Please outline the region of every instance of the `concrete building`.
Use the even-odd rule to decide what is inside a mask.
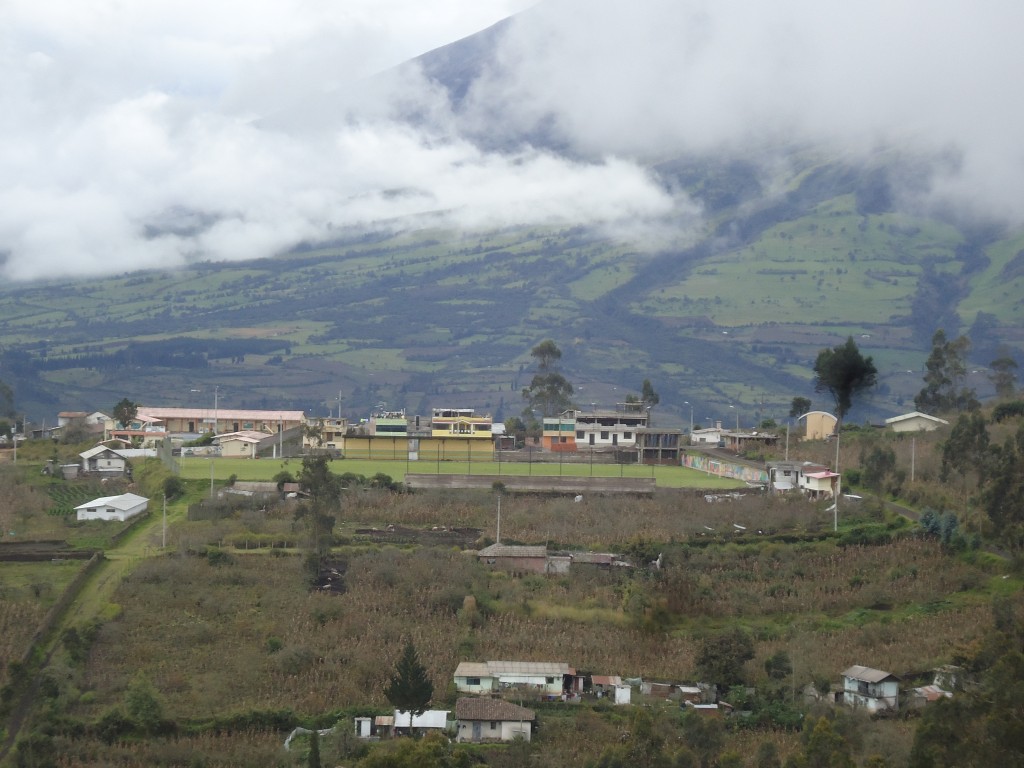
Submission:
[[[564,692],[582,691],[582,678],[577,676],[575,670],[563,662],[488,661],[483,663],[475,662],[460,662],[454,674],[454,680],[457,691],[461,693],[490,694],[506,689],[515,688],[546,696],[559,696]]]
[[[91,520],[118,521],[123,522],[146,511],[149,499],[134,494],[127,493],[116,496],[98,498],[76,507],[76,519],[80,521]]]
[[[911,432],[932,431],[944,426],[948,426],[949,422],[943,419],[916,411],[894,417],[885,420],[885,425],[895,432]]]
[[[518,739],[530,741],[533,723],[536,718],[535,711],[499,699],[462,697],[457,700],[455,711],[457,726],[456,741],[461,742],[506,742]]]
[[[830,413],[822,411],[811,411],[799,417],[798,421],[804,422],[804,439],[813,440],[823,440],[834,434],[838,420],[836,416]]]

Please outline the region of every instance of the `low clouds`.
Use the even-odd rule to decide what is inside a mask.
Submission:
[[[606,2],[547,0],[516,18],[477,80],[457,99],[411,67],[378,78],[371,75],[526,7],[525,1],[431,3],[431,12],[401,0],[352,2],[341,11],[293,0],[210,4],[160,2],[124,5],[14,1],[0,12],[0,60],[6,79],[0,94],[0,251],[5,279],[93,274],[210,259],[239,259],[273,255],[300,242],[331,238],[347,226],[399,226],[405,216],[469,227],[556,222],[587,223],[622,231],[638,241],[693,225],[696,207],[645,168],[672,152],[726,151],[767,156],[798,141],[858,155],[888,144],[959,159],[937,171],[932,192],[1017,221],[1024,219],[1024,157],[1019,140],[1022,122],[1010,76],[1024,70],[1024,56],[1012,38],[1024,20],[1024,6],[994,0],[970,7],[952,2],[838,4],[793,0],[765,5],[750,0]]]

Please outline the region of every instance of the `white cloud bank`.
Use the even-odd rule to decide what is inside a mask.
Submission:
[[[172,266],[196,259],[239,259],[271,255],[299,243],[335,236],[341,228],[428,213],[464,227],[540,222],[575,222],[658,230],[668,221],[689,221],[694,208],[630,158],[649,157],[670,148],[696,151],[806,140],[857,153],[892,141],[960,157],[956,170],[938,179],[944,191],[987,213],[1024,219],[1024,125],[1012,78],[1024,70],[1024,52],[1014,39],[1024,20],[1024,5],[1009,0],[848,3],[790,0],[767,4],[748,0],[548,0],[516,19],[496,56],[503,66],[484,73],[455,111],[441,92],[413,74],[351,119],[327,118],[334,95],[378,72],[525,8],[525,0],[451,0],[423,5],[402,0],[311,3],[298,0],[130,3],[8,0],[0,10],[0,259],[6,280]],[[529,147],[503,154],[472,138],[534,131],[541,127],[575,150],[573,160]],[[396,120],[393,98],[430,116],[416,127]]]

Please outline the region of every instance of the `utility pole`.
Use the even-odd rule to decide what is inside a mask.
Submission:
[[[162,549],[166,549],[167,523],[167,504],[166,493],[163,496],[163,519],[162,542]]]
[[[835,495],[833,508],[834,512],[834,531],[838,532],[838,514],[839,500],[841,493],[840,483],[839,462],[840,436],[839,430],[837,428],[836,435],[835,468],[836,477],[835,490]]]

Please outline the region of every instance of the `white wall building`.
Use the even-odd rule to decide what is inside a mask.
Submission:
[[[533,723],[536,717],[534,711],[500,699],[480,698],[459,698],[456,703],[455,714],[457,722],[457,742],[513,741],[516,737],[530,742]]]
[[[884,420],[886,425],[895,432],[911,432],[932,431],[949,424],[946,420],[916,411]]]
[[[128,493],[117,496],[101,497],[76,507],[76,517],[78,521],[89,520],[125,521],[137,515],[144,513],[148,506],[148,499],[132,493]]]

